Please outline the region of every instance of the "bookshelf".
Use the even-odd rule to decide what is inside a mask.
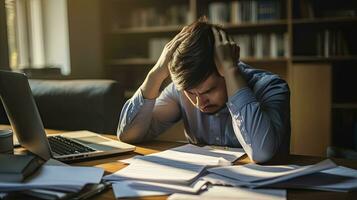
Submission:
[[[357,38],[357,2],[350,0],[340,2],[335,0],[219,0],[107,0],[101,2],[103,33],[103,42],[104,64],[107,78],[115,79],[121,82],[126,89],[128,99],[142,82],[160,54],[163,46],[167,41],[180,31],[182,27],[205,15],[213,22],[221,24],[226,31],[231,34],[241,47],[241,60],[255,67],[266,69],[278,74],[289,83],[291,91],[291,107],[292,129],[291,152],[296,154],[315,155],[325,155],[326,147],[330,145],[335,145],[334,139],[339,125],[335,123],[336,112],[343,110],[354,113],[357,103],[357,93],[341,101],[337,101],[342,95],[338,92],[347,85],[340,81],[344,75],[336,72],[347,70],[343,73],[354,73],[353,67],[344,67],[344,65],[357,67]]]

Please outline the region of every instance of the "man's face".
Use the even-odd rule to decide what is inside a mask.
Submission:
[[[227,100],[227,94],[225,82],[224,78],[220,76],[216,73],[213,73],[204,81],[196,87],[188,90],[184,90],[185,94],[193,105],[198,108],[201,112],[209,114],[213,114],[220,110],[220,109],[224,107]]]

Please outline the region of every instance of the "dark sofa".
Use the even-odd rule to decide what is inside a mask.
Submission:
[[[124,102],[124,93],[123,89],[118,82],[111,80],[30,80],[30,86],[41,116],[45,128],[64,130],[88,130],[100,133],[108,133],[115,134],[119,119],[120,112]],[[0,109],[0,123],[6,123],[7,121],[4,111],[1,104]]]

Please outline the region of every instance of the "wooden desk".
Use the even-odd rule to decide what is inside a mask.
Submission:
[[[74,163],[71,165],[80,166],[94,166],[104,168],[107,175],[125,167],[125,164],[117,161],[118,160],[124,159],[132,157],[136,155],[146,155],[182,145],[182,143],[156,141],[152,142],[138,145],[134,152],[126,153],[98,159],[94,160],[80,162]],[[288,200],[316,200],[321,199],[325,200],[336,199],[357,199],[357,192],[343,193],[333,192],[329,192],[310,190],[296,190],[288,189]],[[292,155],[283,160],[275,161],[266,164],[298,164],[302,165],[313,164],[317,162],[321,161],[325,158],[320,157],[316,157],[295,155]],[[331,159],[337,164],[352,168],[357,169],[357,162],[355,161],[340,159]],[[112,189],[109,189],[91,199],[110,200],[115,199]],[[235,162],[236,165],[245,164],[250,162],[247,156],[243,156],[243,157]],[[155,197],[139,198],[142,199],[153,199],[157,200],[162,199],[166,199],[166,196],[158,196],[160,197]],[[60,131],[48,130],[47,131],[48,134],[54,133],[58,133]],[[116,137],[112,135],[104,135],[108,137],[115,139]],[[1,125],[0,124],[0,129],[6,127]]]
[[[105,169],[107,173],[112,173],[126,166],[126,165],[117,161],[117,160],[124,159],[131,157],[135,155],[146,155],[181,145],[183,143],[163,142],[156,141],[154,142],[147,143],[137,146],[135,152],[123,155],[120,155],[109,158],[92,161],[76,163],[75,165],[84,166],[96,166]],[[321,199],[325,200],[336,199],[357,199],[357,192],[344,193],[332,192],[328,192],[311,190],[296,190],[288,189],[288,198],[286,199],[293,200],[316,200]],[[306,156],[292,155],[287,158],[283,160],[267,163],[268,164],[298,164],[302,165],[313,164],[323,160],[325,158]],[[332,159],[336,164],[341,165],[348,167],[357,169],[357,162],[348,160],[336,159]],[[114,195],[111,189],[105,192],[91,199],[114,199]],[[238,165],[250,163],[248,156],[244,156],[234,163]],[[166,199],[166,197],[162,196],[160,197],[155,197],[139,198],[142,199],[153,199],[157,200],[162,199]]]

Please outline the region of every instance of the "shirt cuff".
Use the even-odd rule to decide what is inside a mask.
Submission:
[[[248,87],[244,87],[236,92],[233,96],[229,97],[227,102],[226,104],[229,110],[233,113],[237,114],[242,108],[243,107],[250,103],[254,102],[258,101],[257,100],[252,90]]]
[[[139,112],[137,111],[141,110],[143,106],[144,107],[147,109],[148,109],[152,108],[155,104],[156,99],[144,99],[141,89],[139,88],[134,94],[131,98],[131,100],[130,100],[132,103],[133,109],[130,110],[130,116],[134,116]]]
[[[131,99],[132,99],[135,105],[138,105],[143,106],[145,104],[153,104],[155,103],[155,99],[145,99],[140,88],[134,93],[134,94]]]

